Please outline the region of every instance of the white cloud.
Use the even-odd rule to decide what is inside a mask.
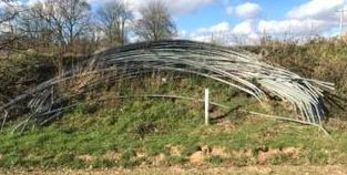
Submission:
[[[289,11],[286,15],[287,19],[280,21],[262,21],[259,25],[260,30],[264,29],[270,32],[272,31],[276,33],[284,32],[288,33],[297,34],[307,34],[311,33],[316,34],[323,34],[332,33],[332,31],[338,27],[340,20],[340,14],[338,11],[344,7],[347,8],[343,0],[309,0],[309,1],[298,6]],[[345,17],[347,17],[347,13],[345,13]]]
[[[191,13],[199,9],[200,8],[215,2],[217,2],[217,0],[192,0],[186,1],[188,0],[175,0],[174,2],[171,0],[159,0],[164,2],[167,6],[170,12],[174,15],[182,15]],[[125,0],[125,2],[129,4],[129,5],[134,11],[138,11],[140,7],[144,6],[145,4],[149,2],[150,1],[140,0]],[[99,5],[108,2],[113,1],[111,0],[86,0],[91,4],[95,4]]]
[[[231,25],[227,22],[223,21],[225,22],[222,22],[208,28],[207,31],[210,32],[222,32],[229,31],[231,29]]]
[[[31,6],[32,6],[38,3],[42,3],[46,0],[30,0],[26,2],[26,5]]]
[[[323,18],[326,19],[327,17],[336,16],[336,11],[340,9],[344,4],[344,0],[310,0],[310,1],[301,5],[297,7],[296,7],[288,12],[287,15],[290,18],[301,19],[310,18],[319,19]]]
[[[174,2],[171,0],[165,0],[168,6],[170,11],[174,14],[182,15],[183,14],[188,14],[197,10],[200,8],[205,6],[211,4],[217,0],[180,0],[175,0]]]
[[[6,7],[6,4],[4,2],[0,1],[0,10]]]
[[[184,35],[180,35],[179,38],[191,39],[192,40],[206,42],[213,42],[228,46],[233,45],[256,44],[259,40],[259,36],[257,33],[255,25],[256,25],[256,21],[250,20],[246,20],[242,22],[233,27],[230,23],[224,21],[209,27],[203,28],[201,28],[195,31],[191,32],[185,32],[185,34]]]
[[[286,19],[288,20],[283,20],[279,21],[273,20],[269,21],[261,20],[258,25],[258,30],[260,33],[275,34],[284,34],[303,35],[311,35],[318,34],[325,31],[330,28],[332,24],[330,24],[323,20],[307,19],[303,20],[293,19]]]
[[[245,3],[240,5],[239,5],[235,7],[235,14],[239,17],[246,19],[251,19],[255,18],[259,16],[262,10],[262,9],[259,4],[248,2]]]
[[[315,35],[325,33],[335,26],[334,22],[328,22],[324,20],[310,19],[286,19],[282,20],[245,20],[233,26],[229,23],[224,21],[210,27],[202,28],[192,32],[186,32],[184,36],[181,34],[181,38],[191,39],[196,41],[211,42],[211,41],[226,45],[249,45],[258,44],[263,33],[264,34],[270,35],[276,38],[280,39],[284,37],[291,37],[291,39],[295,39],[304,40]]]
[[[159,0],[166,4],[170,12],[174,15],[183,15],[191,13],[205,6],[213,3],[219,1],[217,0],[188,0],[190,1],[182,0],[175,0],[174,2],[171,0]],[[138,10],[149,2],[148,0],[124,0],[129,6],[131,10],[135,13],[135,17],[138,12]],[[106,3],[114,1],[115,0],[87,0],[87,2],[94,6],[98,6]],[[25,4],[30,5],[32,5],[38,2],[42,2],[46,0],[30,0]]]
[[[23,2],[21,1],[11,1],[6,3],[2,1],[0,1],[0,9],[3,9],[9,7],[10,8],[14,6],[24,5],[23,4]]]
[[[244,44],[253,45],[258,43],[260,38],[256,29],[257,21],[251,20],[246,20],[236,25],[233,29],[232,33],[237,36],[236,38],[240,44]]]
[[[211,35],[205,35],[195,34],[191,34],[188,39],[201,42],[211,42],[213,36]]]
[[[180,35],[180,38],[190,39],[192,40],[204,42],[210,42],[211,40],[215,40],[220,38],[221,36],[229,33],[232,31],[232,27],[228,22],[224,21],[217,24],[213,25],[209,27],[204,28],[200,28],[195,31],[191,32],[188,32],[184,31],[184,35]]]
[[[233,16],[234,11],[234,7],[230,5],[226,7],[226,13],[231,16],[232,14]]]
[[[246,35],[251,34],[257,32],[254,29],[253,25],[253,21],[251,20],[247,20],[245,21],[244,21],[238,24],[234,27],[233,31],[235,34]]]

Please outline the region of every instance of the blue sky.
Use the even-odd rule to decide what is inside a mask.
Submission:
[[[247,42],[251,42],[259,40],[264,34],[276,37],[281,36],[304,38],[318,35],[331,37],[339,34],[340,16],[336,11],[343,8],[347,9],[343,0],[199,0],[204,3],[187,13],[178,13],[176,9],[172,11],[179,30],[181,31],[181,37],[204,41],[213,39],[222,40],[233,37],[243,38]],[[347,19],[347,11],[344,18]],[[231,41],[223,41],[228,43]]]
[[[231,22],[230,23],[235,25],[242,20],[236,16],[228,15],[225,8],[227,7],[226,3],[222,1],[216,3],[212,3],[197,10],[189,14],[185,15],[178,15],[176,21],[178,28],[185,30],[192,31],[198,28],[204,27],[208,27],[223,21]],[[234,1],[227,3],[228,5],[235,6],[241,5],[248,2],[255,3],[260,5],[262,9],[262,13],[260,17],[264,19],[280,20],[285,18],[286,13],[294,7],[295,7],[308,1],[306,0],[255,0],[251,1],[239,0],[234,0]]]
[[[245,40],[242,42],[257,42],[263,35],[280,36],[293,36],[300,37],[317,35],[332,36],[339,34],[340,14],[335,11],[343,8],[347,9],[343,0],[160,0],[167,4],[168,8],[176,23],[178,30],[178,38],[190,39],[201,41],[208,41],[212,40],[221,42],[227,44],[231,44],[235,43],[235,38]],[[139,18],[138,9],[145,5],[150,0],[125,0],[129,5],[137,19]],[[113,0],[87,0],[93,7]],[[33,4],[39,1],[45,0],[25,0],[27,4]],[[347,11],[344,16],[347,22]]]

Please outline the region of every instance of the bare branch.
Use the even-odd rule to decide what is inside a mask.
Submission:
[[[140,39],[147,41],[155,41],[167,39],[171,39],[172,37],[176,35],[176,27],[169,13],[167,8],[163,2],[158,0],[152,0],[146,5],[148,6],[143,7],[140,11],[142,18],[136,22],[134,29],[135,33],[140,37]]]
[[[132,12],[130,10],[127,4],[123,1],[114,1],[106,3],[98,10],[98,24],[100,24],[100,28],[103,32],[105,34],[106,38],[110,44],[117,43],[115,44],[124,45],[127,41],[127,31],[128,27],[127,26],[133,18]]]

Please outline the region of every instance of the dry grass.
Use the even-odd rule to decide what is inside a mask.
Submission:
[[[179,174],[186,175],[197,174],[201,175],[208,174],[218,174],[241,175],[266,175],[275,174],[298,175],[327,175],[325,174],[343,175],[347,174],[347,170],[345,166],[339,165],[341,166],[336,165],[334,166],[259,166],[237,167],[228,166],[220,167],[205,167],[207,166],[189,167],[178,166],[172,167],[142,167],[131,169],[125,169],[113,168],[109,169],[75,170],[68,169],[46,170],[35,169],[31,170],[0,170],[0,174],[9,175],[30,175],[28,174],[43,175],[47,174],[54,175],[116,175],[120,174],[129,175],[174,175]]]

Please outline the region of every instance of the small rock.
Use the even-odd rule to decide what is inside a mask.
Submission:
[[[189,160],[192,164],[196,164],[199,165],[203,164],[205,159],[205,155],[204,155],[203,151],[198,151],[194,153],[190,156]]]

